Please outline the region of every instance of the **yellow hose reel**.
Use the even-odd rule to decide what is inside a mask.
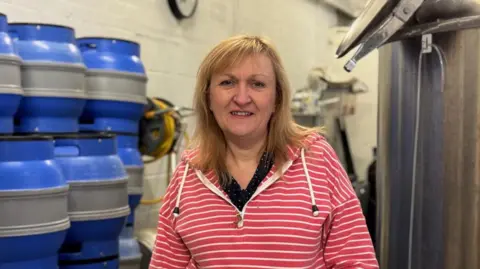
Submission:
[[[185,139],[185,144],[189,142],[188,136],[184,129],[183,118],[186,117],[179,112],[183,110],[192,110],[188,108],[180,108],[175,106],[166,100],[156,97],[152,98],[147,98],[148,102],[145,113],[140,121],[139,142],[139,150],[143,156],[150,157],[150,160],[145,160],[144,163],[151,163],[163,157],[176,152],[178,144],[182,137]],[[147,205],[151,205],[160,203],[163,197],[159,197],[151,200],[142,200],[140,204]],[[167,178],[171,172],[171,162],[174,161],[170,155],[168,159]]]
[[[153,160],[146,163],[151,162],[159,159],[171,152],[174,148],[179,136],[183,132],[182,127],[181,119],[179,114],[171,103],[161,98],[148,98],[147,110],[140,122],[139,145],[139,149],[142,155],[145,156],[153,157]]]

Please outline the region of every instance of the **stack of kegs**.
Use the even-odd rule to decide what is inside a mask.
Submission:
[[[142,256],[138,242],[133,236],[134,224],[134,211],[139,204],[143,193],[143,182],[144,166],[138,147],[138,138],[139,122],[143,115],[147,101],[146,94],[146,88],[147,78],[143,64],[140,59],[140,45],[132,41],[98,37],[77,38],[77,44],[81,51],[87,68],[86,83],[86,89],[88,98],[84,112],[80,119],[80,127],[82,131],[105,132],[116,134],[119,155],[128,174],[128,197],[131,213],[128,217],[126,224],[120,236],[120,269],[139,268]]]
[[[33,103],[23,101],[30,95],[23,96],[22,86],[23,82],[21,73],[27,65],[20,58],[13,41],[8,33],[8,24],[6,15],[0,14],[0,185],[0,268],[5,269],[34,268],[57,268],[58,253],[70,225],[67,207],[68,186],[59,166],[55,162],[53,138],[48,136],[14,135],[14,116],[21,109]],[[34,110],[32,116],[37,117],[38,110]],[[53,112],[50,117],[56,117]]]
[[[121,158],[116,135],[99,130],[87,133],[80,132],[79,119],[86,109],[90,97],[86,91],[86,81],[87,67],[75,38],[75,31],[71,28],[59,25],[28,23],[8,23],[5,16],[0,14],[0,128],[0,269],[16,269],[35,268],[44,269],[119,268],[120,245],[119,238],[130,213],[128,197],[128,175]]]
[[[21,86],[21,73],[20,68],[21,64],[21,60],[17,53],[10,37],[7,32],[8,24],[7,18],[4,14],[0,14],[0,133],[4,134],[8,133],[12,134],[14,130],[13,119],[21,100],[23,93]]]

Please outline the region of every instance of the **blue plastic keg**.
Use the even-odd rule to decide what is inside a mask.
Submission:
[[[135,220],[134,215],[135,210],[139,204],[143,193],[143,186],[144,166],[142,158],[138,148],[138,136],[134,134],[117,133],[118,149],[118,153],[121,159],[129,177],[128,199],[131,212],[127,220],[125,227],[120,236],[120,261],[121,267],[131,268],[129,267],[138,268],[142,255],[140,251],[140,247],[136,239],[133,235],[134,225]]]
[[[77,45],[81,51],[87,68],[87,78],[86,87],[88,99],[85,109],[80,121],[82,130],[87,131],[98,131],[121,132],[138,133],[139,122],[144,112],[144,107],[146,103],[146,89],[147,77],[143,64],[140,59],[140,48],[139,44],[131,41],[111,38],[95,37],[86,37],[77,39]]]
[[[120,269],[128,269],[139,268],[142,261],[142,254],[140,249],[140,245],[136,239],[134,235],[134,226],[126,226],[122,231],[119,242],[120,248]]]
[[[14,132],[14,127],[13,118],[19,106],[23,93],[21,86],[21,72],[20,70],[21,60],[15,50],[12,40],[7,32],[8,26],[7,17],[3,14],[0,13],[0,133],[6,134],[10,134]]]
[[[54,145],[52,137],[40,136],[0,136],[0,269],[25,269],[29,268],[48,269],[57,268],[58,252],[65,238],[66,232],[70,225],[67,209],[68,186],[60,168],[54,160]]]
[[[79,128],[78,120],[83,110],[85,103],[85,73],[86,69],[80,52],[75,45],[75,31],[70,27],[47,24],[11,23],[8,31],[14,42],[20,56],[23,60],[22,71],[22,85],[25,97],[21,101],[19,110],[15,117],[17,122],[15,128],[16,132],[25,133],[40,132],[44,133],[77,132]]]
[[[118,268],[119,245],[118,239],[123,227],[130,212],[128,204],[127,183],[127,175],[124,167],[117,153],[116,140],[114,135],[104,134],[64,134],[55,136],[55,159],[60,166],[70,187],[68,199],[68,210],[71,222],[71,227],[68,231],[65,242],[60,250],[59,264],[61,269],[72,268],[113,268]]]
[[[138,149],[138,136],[136,135],[121,133],[123,134],[118,133],[116,134],[118,146],[118,154],[127,172],[129,179],[128,190],[129,198],[129,202],[131,213],[128,218],[127,224],[134,224],[134,211],[139,204],[142,196],[143,190],[144,164],[140,153]]]

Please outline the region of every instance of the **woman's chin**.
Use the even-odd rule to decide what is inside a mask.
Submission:
[[[257,136],[256,131],[254,128],[232,128],[228,130],[228,136],[229,136],[233,138],[248,138]]]

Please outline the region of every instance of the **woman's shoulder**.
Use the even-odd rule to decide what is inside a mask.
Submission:
[[[181,160],[176,166],[176,167],[169,179],[168,185],[162,200],[163,200],[162,210],[160,211],[166,211],[164,210],[172,211],[175,205],[175,201],[178,194],[182,179],[182,177],[186,169],[190,170],[188,167],[187,163],[185,161]]]
[[[305,147],[310,154],[323,155],[326,151],[330,151],[334,149],[332,147],[324,135],[320,133],[312,133],[306,137],[304,141]]]
[[[293,157],[300,158],[300,153],[303,148],[307,157],[312,157],[319,162],[323,161],[325,155],[329,156],[336,157],[335,151],[331,145],[323,134],[318,132],[310,132],[304,136],[301,142],[301,146],[292,149],[298,153]]]
[[[305,162],[313,184],[328,187],[331,193],[338,198],[337,202],[348,199],[351,196],[355,194],[348,176],[344,168],[333,147],[323,135],[319,134],[314,134],[306,138],[305,149]],[[297,162],[303,162],[302,158],[298,158]]]
[[[163,197],[163,205],[162,209],[167,210],[173,210],[175,203],[176,199],[183,181],[183,183],[188,182],[191,177],[192,173],[195,173],[193,167],[192,163],[197,157],[197,152],[196,148],[189,148],[182,151],[180,155],[180,159],[177,164],[172,174],[169,179],[170,180],[168,184],[167,188]],[[185,177],[185,180],[182,179]]]

